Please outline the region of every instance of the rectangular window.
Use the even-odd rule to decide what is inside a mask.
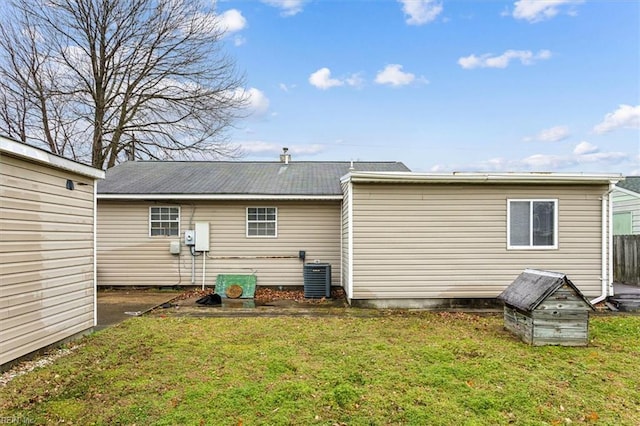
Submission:
[[[508,249],[557,249],[557,206],[558,202],[555,200],[508,200],[508,225],[507,229]]]
[[[273,207],[249,207],[247,210],[247,237],[277,237],[277,208]]]
[[[149,212],[149,236],[179,236],[180,211],[180,207],[150,207]]]
[[[619,212],[613,214],[613,235],[628,235],[632,234],[632,218],[632,212]]]

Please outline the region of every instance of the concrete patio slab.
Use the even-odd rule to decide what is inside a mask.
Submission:
[[[170,301],[181,294],[181,292],[175,291],[162,291],[154,289],[145,290],[121,289],[113,290],[98,290],[97,299],[97,306],[98,316],[97,325],[94,329],[97,331],[113,325],[133,316],[139,315],[157,306]]]

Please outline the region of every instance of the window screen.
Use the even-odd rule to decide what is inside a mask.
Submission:
[[[277,209],[274,207],[251,207],[247,209],[247,236],[252,237],[275,237],[277,234]]]
[[[509,218],[508,229],[508,236],[509,248],[557,248],[557,200],[509,200],[508,205],[508,214]]]
[[[150,207],[150,218],[149,222],[150,236],[179,236],[179,231],[180,211],[179,207]]]

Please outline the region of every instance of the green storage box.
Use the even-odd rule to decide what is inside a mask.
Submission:
[[[253,299],[255,296],[257,277],[253,275],[218,274],[216,281],[215,292],[223,298],[227,298],[226,291],[230,286],[237,285],[242,288],[242,293],[239,298],[242,299]]]

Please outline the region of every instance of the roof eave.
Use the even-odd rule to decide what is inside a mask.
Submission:
[[[95,179],[105,179],[105,171],[91,167],[63,157],[58,156],[44,150],[1,136],[0,137],[0,152],[16,156],[32,162],[49,165],[75,173]]]
[[[563,184],[577,183],[588,184],[614,184],[623,179],[622,174],[545,173],[486,173],[472,172],[433,173],[395,172],[351,172],[341,178],[341,182],[368,183],[510,183]]]
[[[614,189],[614,190],[624,194],[632,196],[638,198],[640,198],[640,193],[624,188],[617,186]]]
[[[98,200],[169,200],[210,201],[237,200],[266,200],[283,201],[308,200],[331,201],[341,201],[344,196],[331,194],[329,195],[297,194],[293,195],[289,194],[277,195],[279,194],[103,194],[97,193]]]

